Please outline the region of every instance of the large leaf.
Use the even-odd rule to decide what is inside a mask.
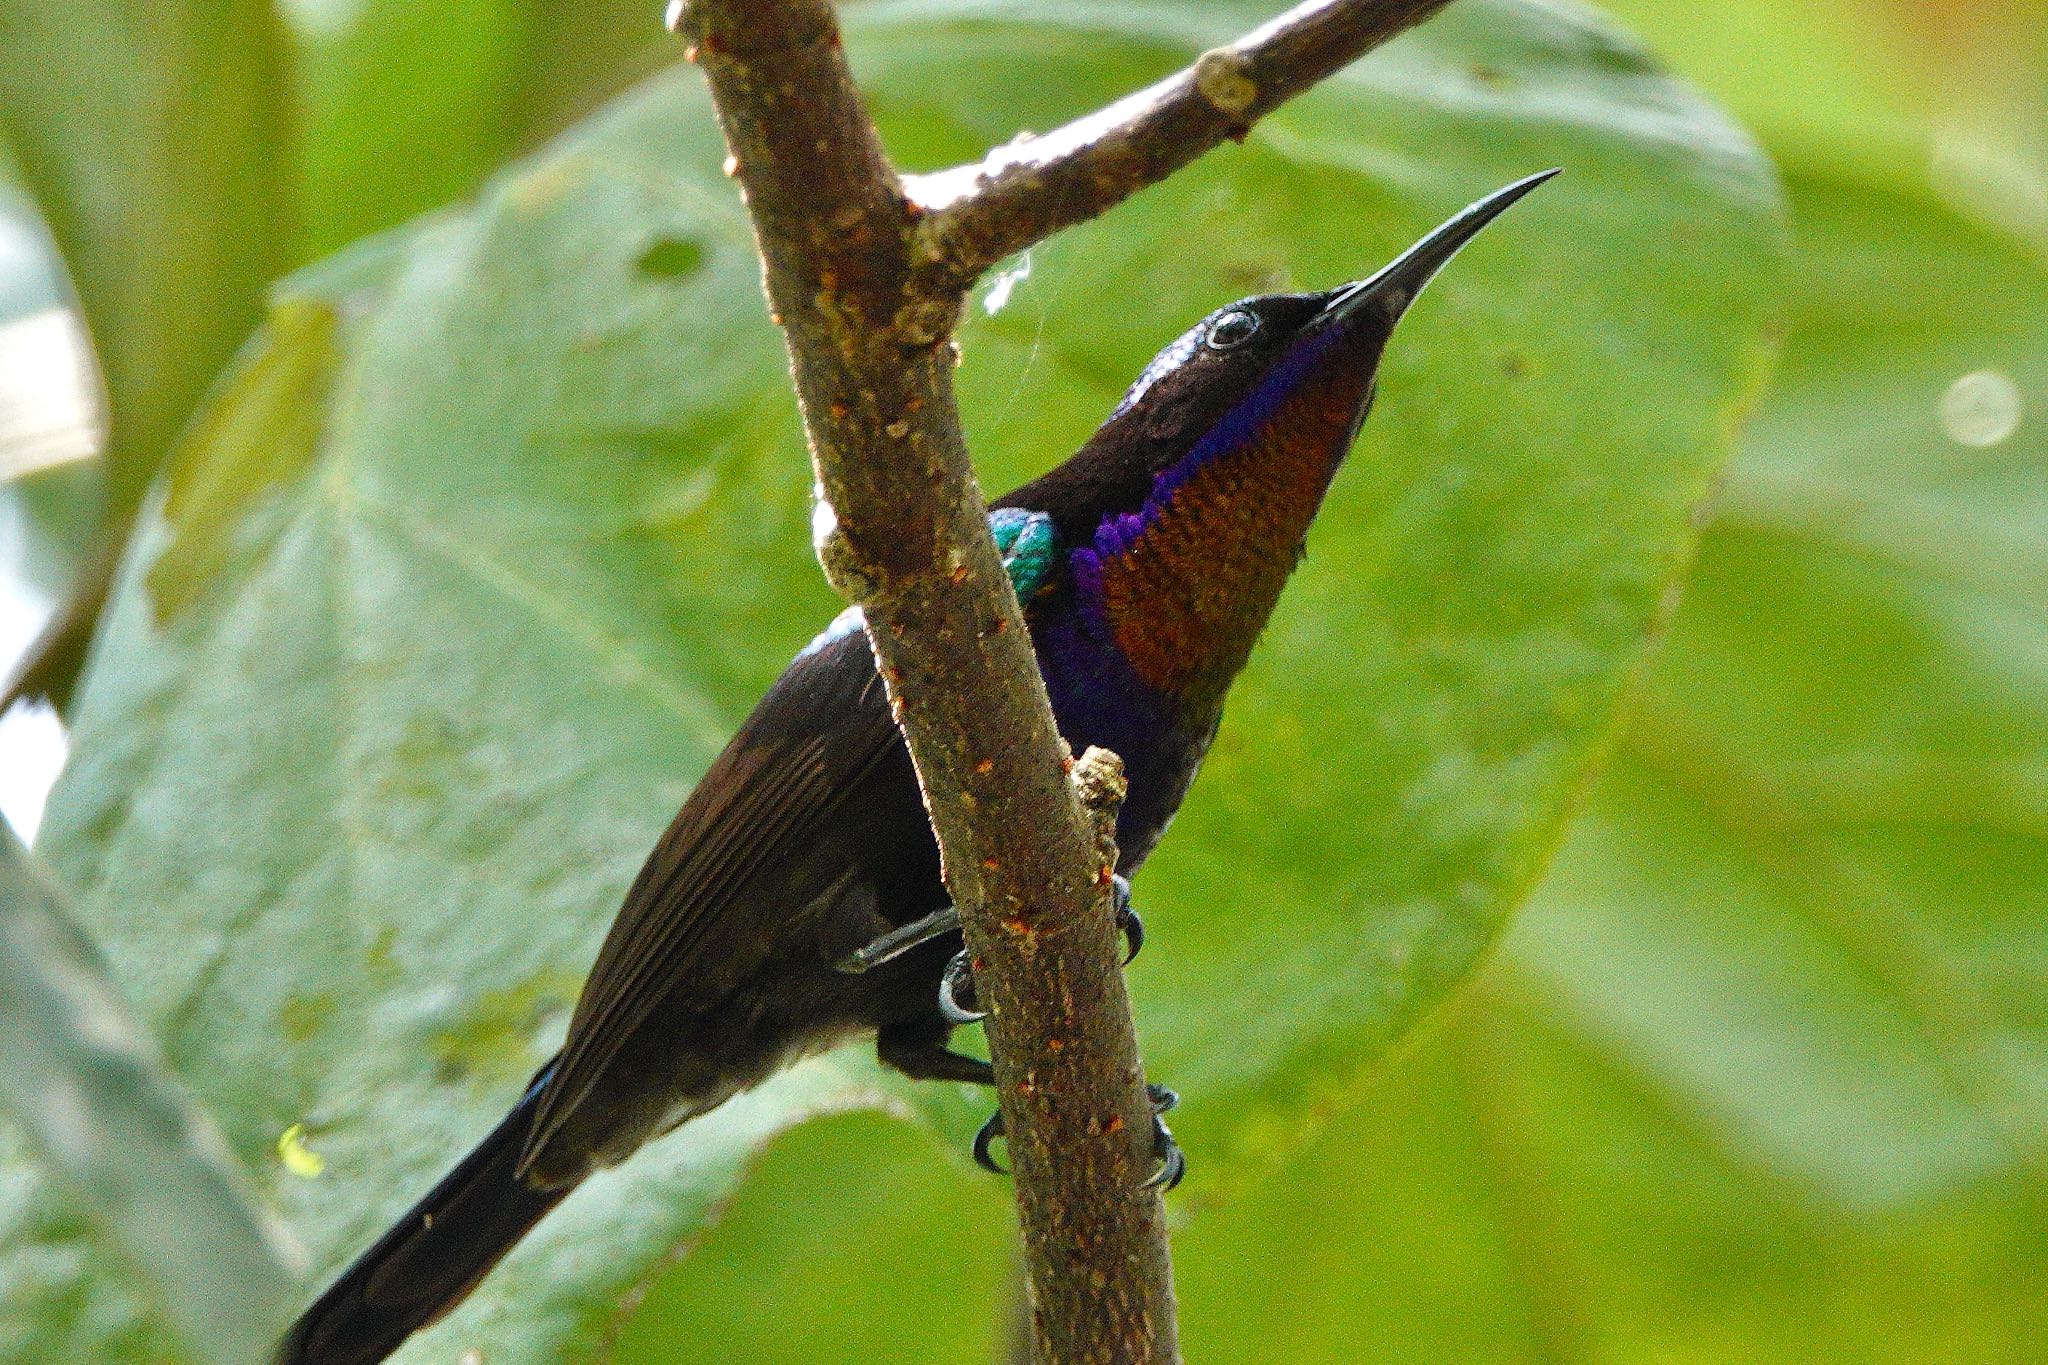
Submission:
[[[53,807],[48,848],[84,890],[125,982],[251,1160],[299,1123],[326,1172],[310,1180],[272,1165],[272,1193],[328,1264],[354,1250],[483,1129],[554,1040],[605,922],[657,829],[761,688],[833,607],[806,552],[807,476],[780,353],[709,113],[693,78],[662,80],[490,192],[474,212],[370,245],[301,281],[171,475],[165,524],[131,564],[80,721],[78,758]],[[1689,518],[1758,379],[1779,235],[1771,176],[1742,137],[1607,30],[1555,5],[1467,4],[1118,214],[1040,250],[1006,309],[965,336],[964,401],[990,483],[1003,486],[1066,454],[1160,342],[1223,298],[1285,281],[1324,284],[1361,274],[1463,201],[1524,171],[1563,162],[1571,173],[1464,257],[1402,330],[1374,418],[1312,541],[1313,554],[1239,692],[1210,772],[1141,889],[1158,939],[1135,975],[1150,1060],[1189,1096],[1184,1134],[1212,1188],[1335,1100],[1466,972],[1541,869],[1690,548]],[[903,1095],[855,1050],[810,1063],[579,1192],[420,1351],[522,1359],[587,1352],[633,1287],[687,1241],[761,1138],[810,1110]],[[924,5],[863,11],[851,43],[892,146],[929,166],[1149,79],[1258,16],[1254,6],[1069,8],[1026,22],[1000,10]],[[85,1288],[37,1328],[75,1353],[101,1349]],[[290,392],[326,395],[320,421],[268,430],[258,415]],[[929,1086],[954,1141],[987,1098]]]
[[[730,1365],[794,1365],[844,1360],[865,1365],[925,1365],[932,1361],[989,1362],[1006,1359],[998,1349],[1015,1316],[1018,1260],[1013,1196],[1006,1185],[935,1149],[928,1136],[902,1123],[870,1114],[842,1116],[806,1125],[774,1144],[689,1259],[625,1304],[603,1360],[651,1365],[713,1355]]]
[[[1907,1208],[2021,1166],[2039,1172],[2048,1107],[2048,939],[2041,931],[2048,738],[2048,633],[2038,607],[2048,590],[2048,493],[2041,480],[2048,402],[2048,262],[1915,200],[1819,183],[1802,190],[1802,228],[1811,258],[1783,381],[1735,472],[1679,628],[1664,652],[1597,821],[1555,878],[1558,930],[1526,940],[1530,970],[1574,979],[1573,1011],[1634,1051],[1657,1077],[1696,1096],[1734,1150],[1839,1205],[1862,1211]],[[1695,958],[1684,993],[1648,988]],[[1657,931],[1636,947],[1629,925]]]
[[[90,1226],[134,1272],[186,1343],[215,1365],[260,1365],[297,1295],[296,1250],[249,1200],[243,1178],[214,1129],[163,1069],[150,1040],[133,1022],[90,943],[72,922],[58,890],[9,831],[0,825],[0,1050],[10,1061],[0,1072],[0,1107],[16,1120],[38,1155],[64,1176]],[[35,1211],[41,1230],[76,1235],[79,1214],[67,1202]],[[17,1265],[15,1291],[34,1288],[35,1268]]]
[[[326,252],[472,191],[516,151],[528,149],[666,60],[680,60],[681,44],[661,27],[660,6],[647,0],[603,0],[567,5],[545,0],[448,0],[427,6],[412,0],[364,0],[354,6],[304,2],[293,6],[300,45],[301,150],[307,238],[312,250]]]
[[[1176,1239],[1183,1334],[1216,1360],[1319,1365],[1370,1343],[1372,1358],[1396,1365],[1536,1365],[1564,1361],[1657,1361],[1677,1365],[1980,1365],[2037,1361],[2048,1341],[2039,1307],[2048,1269],[2037,1230],[2047,1209],[2038,1186],[1987,1185],[1935,1206],[1855,1219],[1809,1203],[1775,1171],[1732,1155],[1725,1132],[1695,1094],[1671,1090],[1623,1045],[1555,1017],[1549,999],[1528,999],[1513,967],[1475,991],[1460,1015],[1278,1179]],[[1679,1035],[1739,1066],[1742,1042]],[[1740,959],[1716,958],[1700,965],[1739,971]],[[1665,946],[1681,957],[1694,947],[1682,936]],[[1668,976],[1635,986],[1672,991]]]

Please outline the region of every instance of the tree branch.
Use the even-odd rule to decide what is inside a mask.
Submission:
[[[923,215],[919,247],[929,267],[963,288],[989,266],[1072,225],[1098,216],[1138,191],[1162,180],[1226,140],[1241,140],[1255,121],[1379,45],[1441,10],[1450,0],[1309,0],[1232,43],[1205,53],[1195,64],[1142,91],[1042,136],[1027,136],[991,152],[980,162],[909,179],[906,190]]]
[[[770,305],[786,339],[820,490],[818,553],[834,586],[864,608],[869,636],[922,785],[983,1001],[1020,1208],[1035,1357],[1044,1365],[1167,1365],[1179,1359],[1163,1202],[1141,1184],[1152,1169],[1151,1119],[1109,903],[1115,812],[1124,792],[1120,762],[1095,750],[1076,765],[1059,737],[1017,601],[995,550],[954,405],[952,332],[968,285],[985,266],[1158,180],[1445,0],[1329,0],[1305,6],[1162,85],[1021,150],[905,188],[886,158],[846,65],[830,0],[678,0],[670,20],[703,70],[756,231]]]

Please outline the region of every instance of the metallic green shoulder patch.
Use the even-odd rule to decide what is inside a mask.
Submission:
[[[1055,538],[1052,518],[1048,514],[1017,508],[1002,508],[991,513],[989,519],[991,531],[1019,600],[1027,603],[1043,584],[1054,562]]]

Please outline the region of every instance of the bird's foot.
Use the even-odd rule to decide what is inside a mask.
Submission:
[[[1163,1115],[1177,1106],[1179,1098],[1176,1092],[1162,1085],[1148,1083],[1147,1090],[1152,1105],[1153,1147],[1157,1168],[1140,1187],[1165,1192],[1173,1190],[1185,1177],[1187,1166],[1185,1154],[1164,1122]]]
[[[836,963],[841,971],[860,972],[885,962],[932,937],[959,927],[958,910],[950,907],[880,937]],[[978,1009],[969,955],[964,949],[948,961],[939,988],[939,1012],[955,1025],[977,1022],[987,1013]],[[1142,920],[1133,908],[1130,883],[1122,874],[1112,877],[1112,902],[1116,921],[1126,943],[1125,965],[1135,959],[1146,940]]]
[[[976,1164],[994,1174],[1007,1175],[1007,1169],[995,1160],[991,1153],[991,1146],[994,1141],[1007,1135],[1002,1113],[999,1109],[993,1112],[977,1132],[973,1142],[972,1155]]]
[[[986,1011],[980,1010],[968,952],[964,948],[949,960],[939,983],[938,1005],[941,1015],[952,1025],[970,1024],[986,1017]]]
[[[1121,874],[1114,874],[1111,881],[1112,903],[1117,925],[1127,945],[1123,964],[1127,965],[1137,957],[1145,942],[1145,932],[1142,920],[1133,907],[1131,887],[1128,878]]]
[[[1154,1157],[1158,1167],[1140,1186],[1145,1189],[1173,1190],[1186,1174],[1186,1157],[1161,1117],[1178,1105],[1178,1094],[1163,1085],[1147,1084],[1147,1091],[1152,1107]],[[1008,1174],[1007,1169],[996,1161],[992,1153],[993,1142],[1006,1136],[1006,1129],[1001,1111],[997,1109],[979,1129],[973,1141],[972,1154],[976,1164],[993,1173]]]

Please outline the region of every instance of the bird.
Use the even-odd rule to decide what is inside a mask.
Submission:
[[[970,975],[920,791],[856,607],[848,608],[794,658],[701,778],[631,884],[573,1012],[564,1043],[497,1127],[318,1297],[279,1343],[278,1365],[370,1365],[459,1303],[512,1247],[587,1177],[807,1055],[867,1035],[883,1063],[911,1078],[991,1084],[989,1063],[950,1049],[952,1030],[976,1016]],[[1228,694],[1304,551],[1309,529],[1372,404],[1386,343],[1426,283],[1486,226],[1555,171],[1527,176],[1469,205],[1371,276],[1324,291],[1252,296],[1212,312],[1156,354],[1093,436],[1072,457],[991,504],[990,526],[1024,613],[1060,734],[1074,753],[1098,745],[1123,758],[1129,790],[1117,820],[1116,904],[1132,954],[1143,940],[1127,881],[1154,851],[1215,738]],[[1185,1160],[1156,1118],[1157,1184],[1177,1182]],[[1000,1128],[993,1118],[974,1141],[983,1165]],[[1171,1107],[1172,1092],[1153,1087],[1155,1110]]]

